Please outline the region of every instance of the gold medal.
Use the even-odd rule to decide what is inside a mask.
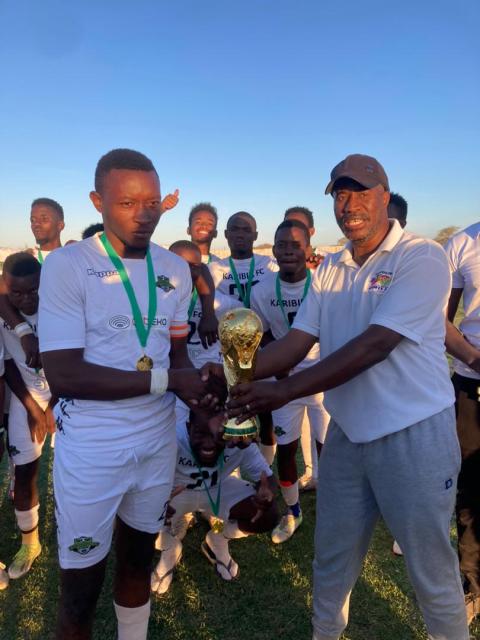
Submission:
[[[224,529],[224,524],[223,520],[219,519],[220,518],[215,517],[211,525],[211,528],[214,533],[222,533]]]
[[[136,369],[139,371],[148,371],[152,369],[153,367],[153,361],[150,357],[145,354],[141,357],[140,357],[136,364]]]

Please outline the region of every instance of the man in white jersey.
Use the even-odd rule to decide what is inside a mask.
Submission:
[[[201,253],[201,259],[203,263],[208,264],[215,261],[219,261],[218,257],[211,253],[211,245],[213,241],[217,236],[218,213],[215,207],[209,203],[205,202],[196,205],[192,208],[189,214],[189,222],[187,230],[187,234],[191,237],[192,242],[198,247]]]
[[[102,157],[97,166],[91,200],[103,218],[105,232],[57,251],[44,263],[41,281],[39,326],[40,344],[45,371],[53,393],[60,398],[57,408],[57,440],[54,467],[54,483],[61,578],[61,590],[56,638],[91,639],[95,606],[102,585],[114,527],[117,560],[114,584],[114,600],[119,640],[146,639],[150,607],[150,570],[156,535],[162,525],[173,479],[175,446],[174,393],[189,403],[211,400],[206,380],[190,363],[186,348],[188,306],[192,285],[187,265],[175,255],[149,241],[161,215],[160,183],[152,162],[142,154],[128,149],[115,149]]]
[[[280,224],[275,233],[273,252],[280,269],[276,274],[272,273],[254,288],[251,300],[252,308],[261,318],[264,330],[273,340],[279,340],[288,333],[301,304],[309,289],[311,280],[311,274],[306,265],[311,250],[310,239],[307,227],[297,220],[287,220]],[[329,417],[322,405],[323,394],[319,393],[293,401],[272,413],[274,429],[277,443],[277,460],[279,481],[282,494],[288,510],[272,533],[272,542],[281,544],[290,538],[302,522],[302,514],[299,500],[299,489],[296,456],[304,416],[307,412],[313,440],[316,444],[318,456],[325,438]],[[286,375],[290,375],[300,370],[310,367],[319,361],[320,351],[317,341],[304,360]]]
[[[0,415],[4,416],[5,385],[3,376],[4,374],[4,350],[3,343],[0,339]],[[9,578],[5,564],[0,561],[0,590],[6,589],[9,583]],[[3,423],[0,426],[0,462],[1,462],[5,449],[5,433],[6,429]]]
[[[278,520],[278,513],[274,499],[277,487],[270,468],[255,443],[241,448],[237,446],[225,448],[225,443],[220,434],[223,414],[195,410],[190,412],[189,421],[177,423],[177,454],[173,497],[169,504],[174,516],[160,535],[161,558],[152,576],[152,590],[159,594],[165,593],[171,584],[173,571],[182,554],[182,536],[173,534],[179,521],[184,515],[195,512],[221,520],[222,524],[209,530],[202,545],[202,551],[222,579],[229,581],[238,577],[239,571],[238,564],[230,557],[228,540],[240,538],[256,533],[270,532]],[[242,477],[231,475],[238,468]]]
[[[332,193],[336,220],[349,241],[341,252],[329,255],[315,273],[311,287],[287,336],[258,353],[256,375],[261,379],[291,368],[302,360],[317,340],[321,342],[322,360],[312,367],[276,382],[255,382],[233,388],[229,414],[247,417],[259,411],[278,408],[297,398],[325,391],[325,407],[332,417],[319,463],[314,571],[313,623],[315,640],[338,640],[347,624],[350,593],[358,577],[377,518],[381,515],[403,550],[408,570],[431,640],[468,640],[469,636],[458,560],[449,540],[450,521],[454,505],[460,454],[455,427],[454,396],[444,349],[445,311],[451,282],[447,259],[440,245],[404,231],[396,220],[388,221],[389,183],[383,167],[372,157],[356,154],[347,157],[333,169],[326,193]]]
[[[15,466],[15,482],[14,503],[16,520],[22,539],[20,548],[8,568],[9,578],[14,579],[19,578],[29,571],[34,561],[41,554],[41,548],[38,531],[39,515],[39,499],[37,481],[39,461],[46,432],[54,430],[54,420],[52,410],[55,401],[51,396],[43,370],[30,368],[25,363],[23,350],[18,337],[4,319],[0,318],[0,337],[5,349],[5,378],[12,392],[10,404],[8,428],[8,452]],[[3,274],[10,303],[22,315],[22,321],[28,323],[35,335],[37,331],[38,293],[41,265],[30,253],[23,252],[9,255],[4,263]]]
[[[213,279],[217,291],[237,301],[240,306],[250,307],[251,290],[270,273],[278,270],[277,264],[271,257],[254,253],[253,245],[258,236],[255,218],[250,213],[241,211],[234,214],[228,219],[225,234],[231,254],[230,256],[210,265]],[[259,416],[260,424],[260,448],[269,464],[273,462],[275,451],[275,444],[271,416],[268,412]]]
[[[31,251],[41,264],[52,251],[62,246],[60,236],[64,226],[64,211],[60,204],[51,198],[38,198],[32,202],[30,217],[31,230],[38,245]],[[16,333],[20,340],[25,353],[25,363],[32,368],[41,368],[38,347],[38,341],[28,324],[22,318],[20,313],[10,304],[2,277],[0,275],[0,315]]]
[[[480,263],[478,258],[480,249],[480,223],[477,222],[451,237],[445,248],[449,261],[452,274],[452,288],[448,305],[447,350],[455,357],[453,382],[456,394],[457,429],[462,455],[462,467],[459,475],[456,508],[460,569],[463,575],[468,622],[480,613],[480,469],[480,419],[479,414],[480,362]],[[462,294],[464,314],[457,331],[453,324]]]

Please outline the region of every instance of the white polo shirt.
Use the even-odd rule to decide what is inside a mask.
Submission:
[[[83,356],[86,362],[126,371],[134,371],[143,351],[137,336],[131,307],[119,275],[106,253],[98,235],[54,251],[42,267],[40,284],[39,337],[41,353],[56,350],[83,349]],[[168,441],[174,415],[175,397],[170,391],[161,396],[146,395],[112,401],[65,398],[56,405],[57,427],[62,435],[57,442],[79,449],[116,450],[140,446],[154,439],[159,440],[164,436]],[[183,259],[157,245],[150,243],[150,251],[156,280],[157,313],[152,325],[145,351],[153,360],[155,367],[169,367],[170,337],[186,337],[188,333],[187,314],[192,284],[188,265]],[[131,282],[146,325],[148,321],[148,287],[146,259],[122,259]]]
[[[465,315],[459,326],[460,329],[470,343],[480,350],[480,222],[472,225],[451,237],[445,247],[449,261],[452,274],[452,288],[463,289],[463,301]],[[461,361],[454,359],[454,370],[461,375],[480,380],[480,375]]]
[[[339,387],[325,392],[325,408],[352,442],[360,443],[369,442],[412,425],[445,409],[455,403],[445,351],[445,314],[451,281],[447,258],[442,247],[436,243],[404,231],[395,219],[386,238],[374,254],[361,266],[354,262],[349,242],[342,252],[328,255],[313,276],[312,285],[296,316],[293,327],[319,338],[322,349],[322,359],[333,353],[374,324],[386,327],[405,337],[387,358]]]

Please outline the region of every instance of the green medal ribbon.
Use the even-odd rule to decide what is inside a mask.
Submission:
[[[203,476],[203,471],[201,466],[198,462],[192,450],[191,449],[192,456],[199,471],[202,476],[202,481],[214,516],[218,518],[221,496],[221,484],[222,474],[224,463],[224,451],[222,451],[217,461],[218,469],[218,487],[217,496],[215,502],[213,500],[210,493],[209,489]]]
[[[208,259],[207,264],[210,264],[212,261],[212,254],[209,253],[208,255]]]
[[[190,320],[194,309],[198,299],[198,292],[196,288],[197,287],[195,287],[192,292],[191,298],[188,310],[188,320]]]
[[[276,293],[278,305],[281,309],[284,319],[288,329],[292,328],[291,327],[283,303],[281,288],[281,283],[279,273],[277,273],[276,278]],[[307,293],[311,283],[311,274],[309,268],[307,271],[306,280],[302,297],[302,303]]]
[[[122,282],[130,303],[134,319],[136,332],[139,340],[142,347],[145,348],[147,343],[149,334],[157,311],[157,305],[156,286],[154,270],[149,248],[147,250],[146,255],[148,279],[149,300],[148,313],[148,322],[146,327],[137,301],[134,290],[122,261],[104,233],[99,237],[111,261],[117,270]]]
[[[255,260],[253,255],[251,258],[246,289],[245,291],[240,283],[237,271],[231,256],[230,255],[229,260],[230,269],[240,297],[243,303],[246,308],[250,308],[250,297],[253,278],[255,265]]]
[[[40,264],[43,264],[44,262],[43,254],[42,253],[40,247],[37,252],[37,259]]]

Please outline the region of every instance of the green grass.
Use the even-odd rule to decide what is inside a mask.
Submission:
[[[308,640],[312,637],[310,624],[314,513],[314,495],[308,494],[303,497],[304,523],[291,540],[284,545],[274,546],[266,535],[231,542],[231,553],[240,565],[239,581],[228,584],[217,578],[200,551],[200,544],[206,532],[206,524],[200,523],[185,537],[183,561],[177,570],[169,593],[162,597],[153,599],[149,638],[159,640]],[[391,554],[392,539],[383,525],[379,523],[361,577],[352,595],[350,623],[343,640],[424,640],[426,635],[420,615],[414,604],[414,596],[407,579],[403,560]],[[30,573],[22,579],[11,582],[8,589],[0,593],[0,640],[49,640],[53,638],[56,604],[58,596],[58,577],[51,477],[52,451],[46,446],[40,475],[41,507],[41,535],[43,552]],[[7,564],[18,548],[18,537],[15,529],[13,508],[7,498],[7,466],[5,458],[0,466],[0,558]],[[111,599],[112,562],[110,562],[106,583],[98,606],[94,636],[95,640],[109,640],[115,638],[115,619]],[[471,630],[480,639],[480,624]]]

